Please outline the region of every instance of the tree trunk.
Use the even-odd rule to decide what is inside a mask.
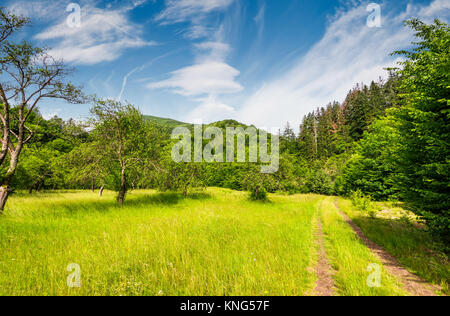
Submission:
[[[91,190],[93,194],[94,192],[95,194],[95,178],[92,178]]]
[[[102,186],[99,191],[99,196],[102,197],[104,189],[104,186]]]
[[[121,175],[121,182],[118,199],[118,204],[122,206],[125,200],[126,190],[127,192],[126,183],[126,179],[125,170],[126,169],[122,168]]]
[[[9,145],[10,139],[10,113],[9,104],[3,89],[3,87],[0,83],[0,99],[2,100],[3,106],[3,115],[2,119],[3,131],[2,148],[0,154],[0,166],[2,166],[7,156],[8,152]]]
[[[42,184],[44,183],[40,181],[40,183],[39,181],[36,187],[36,192],[40,192]]]
[[[3,186],[1,187],[0,188],[0,215],[3,213],[6,203],[11,192],[12,191],[10,187],[8,186]]]
[[[37,190],[37,187],[40,181],[41,180],[37,180],[30,186],[29,190],[29,194],[32,194],[35,189]]]
[[[10,184],[13,177],[17,168],[18,160],[19,155],[21,150],[20,146],[11,156],[10,161],[10,165],[8,171],[7,171],[5,176],[3,177],[0,189],[0,214],[2,214],[5,208],[6,203],[10,194],[12,191]]]

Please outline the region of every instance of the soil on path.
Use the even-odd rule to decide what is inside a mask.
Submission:
[[[314,295],[319,296],[331,296],[335,295],[334,287],[333,270],[331,266],[328,261],[324,243],[324,238],[323,234],[322,223],[320,218],[318,222],[318,227],[316,233],[316,240],[318,247],[318,263],[316,267],[316,274],[318,278],[314,291]]]
[[[400,265],[398,261],[391,255],[364,235],[362,231],[339,207],[337,201],[335,201],[335,206],[339,212],[361,240],[374,254],[378,256],[388,272],[398,278],[404,286],[405,290],[414,296],[439,296],[435,293],[440,290],[437,286],[432,285],[423,280],[419,277],[411,273]]]

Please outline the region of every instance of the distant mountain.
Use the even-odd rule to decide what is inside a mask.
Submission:
[[[175,128],[179,126],[184,126],[189,127],[192,125],[191,124],[171,119],[167,118],[155,117],[157,116],[144,115],[144,119],[151,122],[161,126],[164,127],[172,129]]]
[[[193,124],[183,122],[167,118],[155,117],[157,116],[144,115],[145,119],[160,126],[166,130],[172,130],[177,127],[185,127],[192,128]],[[233,120],[224,120],[216,122],[209,124],[205,124],[205,126],[211,126],[218,127],[224,130],[228,127],[241,127],[246,128],[249,126]]]

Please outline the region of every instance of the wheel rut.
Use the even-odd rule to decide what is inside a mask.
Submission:
[[[405,290],[413,296],[439,296],[435,293],[440,290],[440,288],[429,283],[402,267],[396,259],[381,247],[365,236],[364,232],[340,209],[336,199],[335,206],[338,211],[345,220],[352,228],[356,234],[360,239],[371,251],[374,254],[378,257],[388,272],[395,277],[402,283]]]

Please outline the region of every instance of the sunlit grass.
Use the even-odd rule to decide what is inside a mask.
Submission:
[[[134,191],[129,195],[124,207],[117,207],[114,193],[108,192],[101,198],[91,192],[81,191],[52,192],[35,194],[17,193],[10,199],[6,213],[0,217],[0,295],[256,295],[312,295],[316,281],[317,245],[315,241],[318,218],[322,220],[328,259],[336,271],[334,278],[338,295],[405,295],[397,281],[382,268],[382,281],[380,289],[367,286],[368,264],[380,262],[361,242],[334,207],[334,198],[311,195],[271,195],[268,203],[250,202],[247,193],[212,188],[186,197],[173,193],[160,193],[153,191]],[[339,200],[340,205],[363,229],[366,234],[399,258],[401,262],[429,280],[442,284],[448,275],[448,265],[427,257],[429,253],[420,251],[429,239],[422,236],[423,232],[414,228],[407,229],[360,215],[347,200]],[[67,287],[68,264],[77,263],[81,268],[81,288]]]
[[[32,196],[18,194],[11,199],[8,210],[0,221],[0,295],[288,295],[301,295],[313,288],[315,277],[311,266],[314,250],[312,219],[314,215],[314,205],[318,197],[310,196],[284,197],[272,197],[273,203],[262,204],[248,201],[246,194],[217,189],[210,189],[186,199],[176,194],[160,194],[148,191],[135,192],[130,195],[125,207],[116,207],[113,193],[107,193],[102,199],[89,192],[45,193]],[[70,263],[80,264],[82,274],[81,288],[71,289],[67,287],[66,280],[69,274],[66,269]]]
[[[450,266],[448,256],[440,251],[440,246],[425,229],[425,226],[414,222],[415,216],[411,215],[397,207],[384,203],[378,205],[383,211],[377,215],[377,219],[372,219],[352,206],[351,202],[343,199],[339,199],[339,206],[363,231],[365,235],[397,258],[399,262],[411,272],[417,274],[425,280],[429,282],[440,286],[446,294],[449,294]]]
[[[326,243],[326,249],[335,272],[334,276],[339,294],[346,296],[378,296],[407,295],[407,293],[401,289],[398,282],[385,270],[380,261],[362,242],[353,231],[351,227],[346,223],[344,219],[336,210],[333,198],[327,198],[317,203],[317,208],[321,210],[323,227]],[[381,275],[379,287],[369,286],[368,279],[371,273],[376,271],[368,269],[370,264],[377,264],[380,268]]]

